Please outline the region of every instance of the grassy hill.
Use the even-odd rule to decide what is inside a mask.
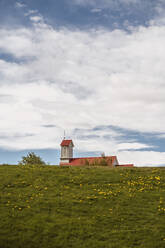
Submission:
[[[114,169],[102,168],[59,168],[51,166],[38,167],[0,166],[0,248],[61,248],[136,248],[165,248],[165,169],[161,168],[118,168]]]

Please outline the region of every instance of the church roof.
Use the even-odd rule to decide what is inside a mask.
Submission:
[[[69,146],[70,144],[71,142],[73,146],[73,144],[72,140],[65,140],[65,139],[61,142],[61,146]]]

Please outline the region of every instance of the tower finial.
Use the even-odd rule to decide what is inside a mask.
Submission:
[[[64,129],[64,141],[66,137],[65,138],[66,134]]]

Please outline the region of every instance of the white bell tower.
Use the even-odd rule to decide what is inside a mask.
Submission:
[[[72,140],[65,140],[65,137],[61,143],[61,153],[60,164],[65,164],[70,163],[70,161],[73,157],[73,149],[74,145]]]

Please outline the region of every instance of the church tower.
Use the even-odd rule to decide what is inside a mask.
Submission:
[[[63,139],[63,141],[61,143],[61,153],[60,164],[66,164],[70,162],[70,161],[73,157],[73,149],[74,145],[72,140],[67,140]]]

